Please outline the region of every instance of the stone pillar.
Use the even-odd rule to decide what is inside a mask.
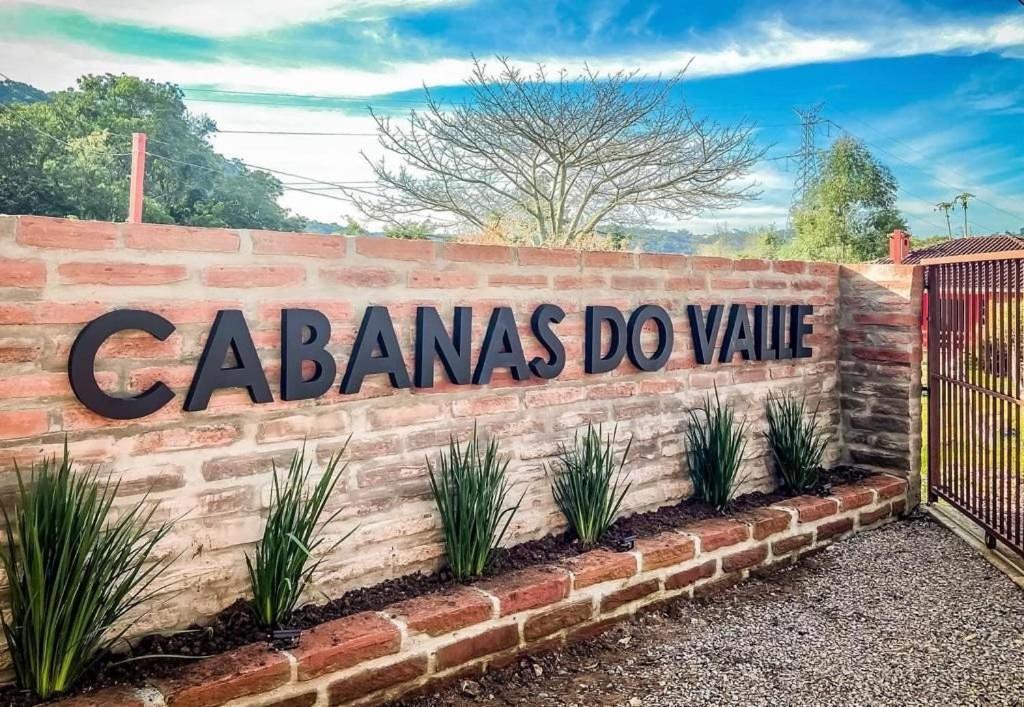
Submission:
[[[842,267],[840,271],[839,342],[839,366],[841,401],[841,432],[845,462],[904,477],[909,480],[908,499],[911,508],[919,502],[921,481],[921,316],[923,289],[922,269],[914,266],[865,264]]]

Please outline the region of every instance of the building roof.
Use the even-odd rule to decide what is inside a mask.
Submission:
[[[974,236],[963,238],[955,238],[910,251],[905,259],[903,264],[917,264],[926,259],[1011,251],[1024,250],[1024,237],[1004,234],[1000,235]],[[877,263],[893,263],[889,256],[876,260]]]

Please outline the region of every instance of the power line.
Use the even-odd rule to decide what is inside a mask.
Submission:
[[[217,129],[216,132],[220,134],[274,135],[287,136],[333,136],[356,137],[376,137],[378,133],[372,132],[343,132],[321,131],[286,131],[264,130],[231,130]]]
[[[802,128],[801,144],[798,153],[799,162],[797,175],[794,184],[792,203],[797,205],[805,200],[808,191],[817,179],[821,168],[821,158],[815,146],[817,127],[822,121],[819,116],[824,104],[820,102],[806,110],[794,109],[800,120]]]

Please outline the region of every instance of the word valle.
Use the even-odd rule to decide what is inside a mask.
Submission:
[[[554,328],[567,314],[555,304],[541,304],[531,315],[531,332],[547,354],[527,361],[511,307],[494,307],[473,367],[471,334],[472,307],[455,307],[450,330],[433,306],[416,308],[413,369],[411,380],[389,311],[384,306],[371,306],[366,309],[340,383],[341,394],[357,394],[366,376],[385,373],[395,388],[433,387],[435,362],[439,362],[450,382],[457,385],[487,385],[496,369],[508,370],[514,380],[557,378],[566,365],[566,351]],[[814,327],[805,319],[814,313],[811,305],[729,305],[714,304],[705,313],[700,305],[687,305],[687,315],[696,363],[711,364],[724,320],[725,331],[717,351],[719,362],[731,362],[735,358],[760,361],[811,357],[811,349],[803,344]],[[135,419],[150,415],[168,404],[176,394],[161,381],[134,397],[114,397],[99,388],[94,369],[99,349],[108,338],[122,331],[140,330],[163,342],[175,331],[174,325],[162,316],[145,310],[123,309],[104,314],[84,326],[70,350],[68,369],[72,389],[81,403],[97,414],[114,419]],[[585,311],[584,370],[589,374],[613,371],[627,357],[638,370],[652,372],[665,366],[673,350],[673,328],[668,312],[660,306],[645,303],[627,317],[612,306],[587,306]],[[274,399],[242,311],[221,309],[215,317],[184,402],[184,410],[192,412],[205,410],[216,389],[245,387],[253,403],[270,403]],[[326,348],[332,334],[329,319],[317,310],[284,308],[281,312],[281,353],[280,398],[288,402],[319,397],[335,385],[339,366]],[[641,347],[641,334],[648,322],[656,332],[656,345],[650,354]],[[312,363],[312,375],[302,375],[305,363]]]

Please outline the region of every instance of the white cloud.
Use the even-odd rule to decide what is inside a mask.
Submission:
[[[252,0],[178,0],[174,3],[162,0],[23,0],[16,4],[75,10],[96,18],[129,23],[140,26],[171,29],[207,36],[237,36],[266,31],[285,26],[340,18],[365,19],[391,16],[439,6],[464,4],[467,0],[289,0],[285,2],[260,2]]]

